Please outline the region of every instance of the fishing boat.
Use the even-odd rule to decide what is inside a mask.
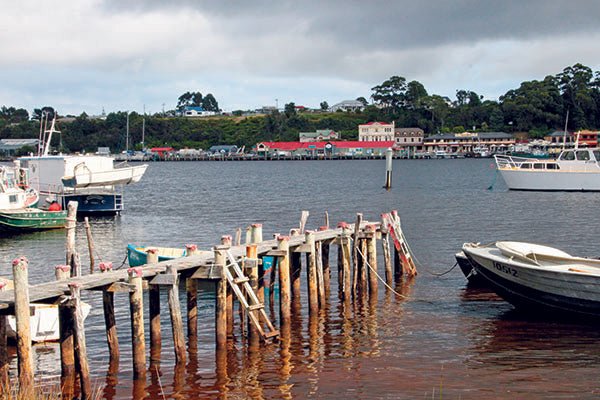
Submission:
[[[126,162],[115,166],[113,157],[105,155],[49,155],[50,145],[53,134],[60,133],[55,127],[55,119],[53,119],[50,128],[46,129],[40,128],[40,142],[37,155],[21,157],[17,160],[19,167],[28,168],[30,175],[30,185],[38,191],[42,201],[49,197],[55,197],[64,210],[69,201],[78,201],[78,214],[99,215],[113,215],[118,214],[124,209],[123,194],[124,186],[139,182],[147,168],[147,164],[129,166]]]
[[[33,207],[38,204],[39,198],[37,191],[29,186],[28,173],[27,169],[7,166],[0,166],[0,235],[4,235],[22,232],[26,232],[38,230],[64,228],[66,223],[67,211],[62,211],[53,212]]]
[[[556,160],[515,157],[506,155],[495,155],[497,169],[503,178],[510,190],[539,191],[600,191],[600,148],[576,148],[562,151]]]
[[[464,244],[462,249],[477,271],[498,294],[518,308],[571,315],[600,316],[600,260],[573,256],[558,249],[542,245],[522,242],[500,241],[489,244],[469,243]]]

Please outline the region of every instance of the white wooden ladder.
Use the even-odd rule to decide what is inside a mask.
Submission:
[[[256,294],[249,283],[249,278],[243,274],[242,270],[238,262],[230,251],[227,251],[227,262],[225,268],[226,277],[232,289],[236,295],[241,305],[246,311],[252,323],[256,328],[263,340],[267,341],[275,337],[279,336],[279,331],[274,328],[264,309],[264,304],[260,302]],[[261,323],[261,319],[263,320],[267,329],[264,330]],[[247,298],[244,294],[245,291]]]

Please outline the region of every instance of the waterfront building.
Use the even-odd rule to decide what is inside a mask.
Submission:
[[[358,137],[359,141],[394,141],[395,123],[393,120],[391,123],[379,122],[370,122],[366,124],[360,124],[358,127]]]
[[[299,132],[299,142],[311,142],[316,141],[318,142],[335,140],[339,139],[339,135],[335,131],[329,129],[317,130],[314,132]]]
[[[557,130],[550,133],[543,138],[548,141],[555,146],[561,146],[566,145],[564,146],[570,147],[574,145],[575,140],[575,136],[573,132],[566,132],[562,130]]]
[[[300,158],[307,157],[315,158],[338,157],[380,157],[384,156],[387,149],[394,146],[394,141],[374,141],[370,142],[358,141],[316,141],[314,142],[261,142],[256,145],[254,149],[258,155],[265,158],[282,157]]]
[[[479,149],[484,149],[490,153],[495,153],[505,151],[511,146],[515,145],[515,138],[510,134],[503,132],[465,132],[456,134],[437,134],[424,138],[423,145],[424,151],[430,153],[441,152],[445,152],[450,155],[466,154],[475,152]]]
[[[338,112],[336,111],[353,112],[362,111],[365,107],[363,103],[359,101],[355,100],[345,100],[336,104],[335,104],[328,109],[329,112]]]

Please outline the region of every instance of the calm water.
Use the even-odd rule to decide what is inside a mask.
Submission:
[[[105,398],[175,398],[313,398],[334,399],[363,398],[529,398],[595,398],[599,397],[600,331],[594,324],[542,320],[520,314],[489,292],[469,289],[458,267],[444,276],[435,276],[452,268],[455,254],[466,241],[487,242],[503,239],[531,241],[555,246],[577,255],[600,256],[597,236],[600,226],[596,210],[599,194],[508,192],[488,160],[395,160],[392,191],[383,190],[385,161],[257,162],[204,162],[152,163],[141,183],[128,188],[125,195],[126,210],[121,217],[91,221],[98,259],[122,265],[127,243],[180,247],[192,242],[205,249],[218,242],[220,237],[255,222],[263,223],[264,238],[297,225],[301,210],[310,210],[309,229],[322,225],[327,210],[332,223],[355,220],[356,212],[362,212],[366,219],[378,221],[380,213],[398,209],[406,236],[416,256],[420,275],[398,288],[407,298],[390,297],[380,286],[379,301],[344,311],[338,301],[334,263],[329,307],[315,320],[309,320],[306,308],[295,318],[289,348],[273,345],[248,353],[238,334],[226,359],[216,362],[214,348],[213,298],[211,285],[202,288],[200,303],[200,339],[198,352],[184,368],[175,368],[167,311],[163,315],[163,349],[160,369],[154,369],[145,384],[132,384],[129,314],[127,295],[116,295],[121,357],[117,375],[107,377],[108,361],[100,293],[85,293],[85,300],[94,306],[86,322],[88,353],[94,378]],[[53,278],[54,265],[64,263],[64,232],[57,231],[0,240],[0,274],[9,276],[11,259],[24,254],[30,259],[30,280],[37,283]],[[38,376],[51,380],[61,373],[57,344],[35,346]],[[78,243],[84,267],[89,264],[84,231],[79,226]],[[337,251],[332,247],[332,263]]]

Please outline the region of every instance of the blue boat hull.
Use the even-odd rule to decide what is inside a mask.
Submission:
[[[62,194],[58,195],[58,198],[65,210],[69,201],[78,201],[78,215],[115,215],[120,213],[123,209],[122,194],[118,193],[102,194]]]
[[[130,267],[135,267],[145,265],[147,264],[147,254],[145,251],[146,247],[142,246],[138,246],[131,244],[127,244],[127,252],[128,260]],[[180,257],[159,255],[157,260],[160,262],[174,259]],[[183,251],[181,256],[185,256],[185,251]]]

